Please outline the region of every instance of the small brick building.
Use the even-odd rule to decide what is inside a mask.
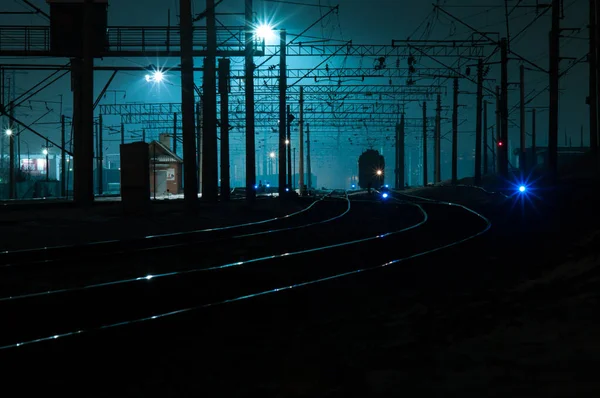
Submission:
[[[149,145],[149,149],[150,187],[152,195],[161,196],[171,194],[178,194],[182,192],[182,168],[183,160],[175,153],[170,148],[170,136],[167,134],[161,134],[158,141],[152,141]]]

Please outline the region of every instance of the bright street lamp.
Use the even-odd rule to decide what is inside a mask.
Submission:
[[[376,173],[379,177],[380,176],[383,174],[382,170],[377,170]]]
[[[163,80],[165,76],[163,72],[159,70],[156,70],[151,73],[153,74],[146,74],[145,77],[146,82],[160,83]]]
[[[5,130],[5,134],[8,136],[12,136],[13,134],[12,128],[11,130],[10,128]]]
[[[275,152],[272,152],[269,154],[270,158],[275,158],[276,155]]]
[[[42,152],[44,156],[45,155],[48,155],[48,149],[44,148]]]
[[[267,24],[261,24],[255,29],[255,33],[257,37],[266,41],[273,39],[275,35],[273,27]]]
[[[285,142],[286,145],[289,145],[290,142],[289,139],[286,139]]]

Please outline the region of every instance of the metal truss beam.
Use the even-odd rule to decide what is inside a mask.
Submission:
[[[94,55],[98,57],[179,57],[181,52],[179,27],[141,26],[114,26],[107,29],[106,40],[106,51]],[[26,56],[68,57],[76,54],[58,53],[52,50],[50,44],[50,26],[0,26],[0,56],[9,56],[13,57]],[[217,56],[240,57],[244,55],[245,44],[244,27],[217,27]],[[205,56],[207,52],[207,26],[196,26],[193,33],[193,56]],[[260,41],[255,44],[255,56],[265,55],[264,43]]]
[[[308,45],[301,43],[287,45],[288,56],[342,56],[347,57],[351,56],[364,57],[406,57],[411,55],[418,56],[414,51],[415,46],[432,57],[483,57],[485,48],[490,46],[490,43],[480,43],[473,41],[446,41],[423,43],[416,42],[413,44],[409,41],[395,45],[357,44],[340,44]],[[265,45],[265,56],[269,56],[277,54],[279,50],[279,46],[269,45]]]
[[[372,78],[389,78],[418,77],[422,76],[429,77],[448,70],[445,68],[416,68],[412,69],[407,67],[394,67],[376,68],[328,68],[306,69],[287,69],[287,77],[295,79],[301,78],[334,80],[351,78],[355,79]],[[273,79],[278,78],[279,73],[278,69],[260,69],[255,71],[255,77],[259,79]],[[245,79],[244,70],[232,70],[231,75],[232,79]]]

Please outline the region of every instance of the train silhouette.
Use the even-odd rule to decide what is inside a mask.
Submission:
[[[379,188],[384,185],[385,173],[385,161],[384,156],[380,154],[377,150],[368,149],[359,156],[358,163],[358,186],[363,189],[374,188]]]

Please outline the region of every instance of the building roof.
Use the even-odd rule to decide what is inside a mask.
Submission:
[[[158,163],[183,163],[183,159],[165,145],[158,141],[154,139],[149,145],[149,152],[150,158],[156,157]]]

